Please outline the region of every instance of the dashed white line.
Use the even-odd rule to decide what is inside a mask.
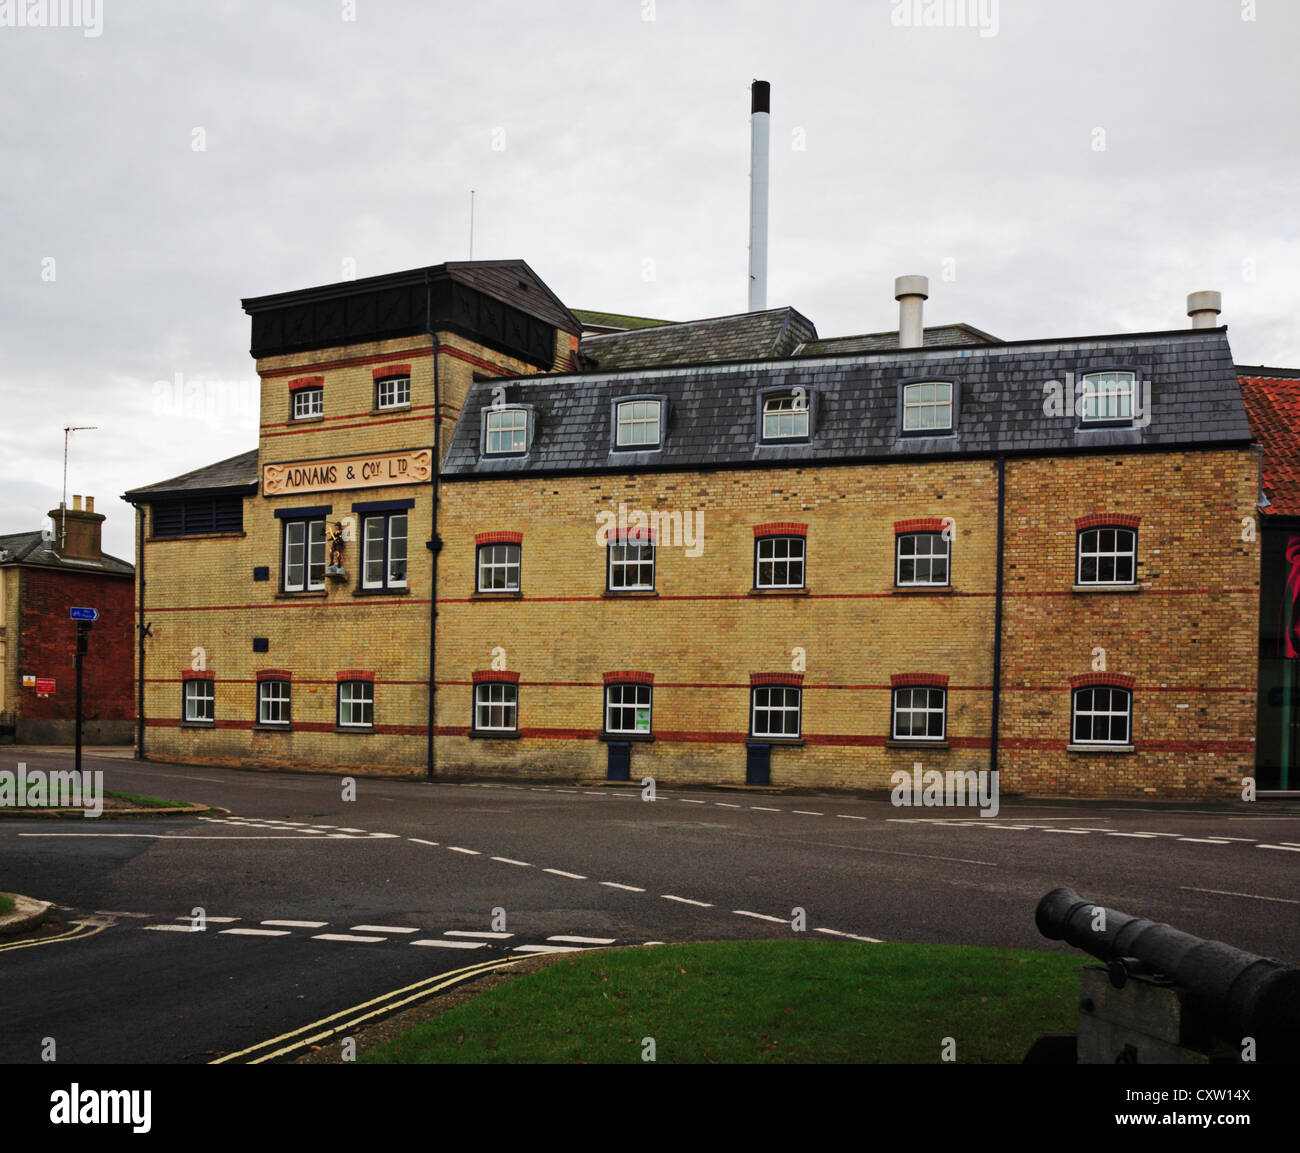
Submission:
[[[719,807],[727,807],[737,809],[741,808],[742,806],[736,803],[714,802],[715,805]]]
[[[585,945],[607,945],[614,944],[617,939],[598,938],[574,935],[553,935],[546,938],[550,942]]]
[[[411,837],[407,840],[417,843],[432,847],[438,847],[439,843],[418,838]]]
[[[1129,832],[1107,831],[1105,835],[1120,837],[1146,839],[1150,839],[1156,836],[1156,834],[1145,832]]]
[[[491,939],[496,940],[510,939],[515,934],[507,932],[457,930],[447,930],[443,936]]]
[[[480,851],[454,846],[446,846],[451,851],[469,855],[482,855]]]
[[[367,936],[347,934],[315,934],[312,939],[340,942],[369,943],[383,942],[387,938],[380,936]]]
[[[1063,834],[1088,834],[1094,830],[1086,829],[1056,828],[1049,828],[1042,831]]]
[[[328,922],[298,920],[288,920],[276,919],[274,920],[264,920],[259,923],[266,926],[273,926],[289,928],[322,928],[327,926]]]
[[[778,813],[782,811],[781,809],[772,807],[756,806],[752,805],[748,807],[753,811],[774,812]]]
[[[685,798],[678,798],[682,803],[703,804],[707,804],[707,801]]]
[[[813,931],[868,943],[883,943],[882,939],[865,936],[861,936],[826,928],[817,928]]]
[[[530,863],[499,856],[493,856],[489,859],[495,861],[521,867],[533,867]]]
[[[825,813],[820,812],[797,810],[791,810],[792,813],[800,815],[810,815],[821,816]]]
[[[869,819],[863,816],[844,814],[836,814],[836,817],[840,819],[850,819],[864,821]]]
[[[582,951],[581,946],[549,945],[536,944],[532,945],[524,945],[513,947],[512,951],[530,953],[560,953],[578,951]]]
[[[1212,838],[1202,838],[1178,837],[1179,841],[1185,843],[1224,844],[1230,843],[1222,839]]]
[[[156,924],[152,925],[141,926],[145,930],[159,931],[184,932],[188,933],[205,931],[201,928],[194,925]]]
[[[1230,891],[1225,891],[1185,886],[1180,886],[1180,889],[1219,895],[1226,895],[1282,903],[1288,903],[1300,905],[1300,900],[1274,897]]]
[[[733,914],[785,925],[790,923],[788,919],[744,910],[733,910]]]
[[[418,927],[403,927],[376,925],[359,925],[351,927],[351,932],[368,933],[397,933],[401,934],[416,933],[420,931]]]
[[[267,936],[276,937],[290,935],[288,930],[263,929],[249,928],[230,928],[219,931],[223,935],[234,935]]]
[[[437,947],[442,948],[468,950],[485,948],[488,942],[474,941],[427,939],[417,939],[409,942],[413,946]]]
[[[603,881],[598,883],[604,886],[626,891],[637,892],[646,892],[644,888],[613,882]]]
[[[241,919],[237,917],[213,916],[206,916],[202,918],[209,922],[214,923],[228,924],[233,923]],[[194,916],[182,915],[175,918],[178,920],[191,921],[195,919]]]
[[[712,903],[691,899],[669,894],[661,894],[661,898],[698,907],[712,907]]]
[[[1263,844],[1258,844],[1256,847],[1263,849],[1271,849],[1283,851],[1300,852],[1300,846]]]
[[[542,871],[552,874],[557,875],[571,879],[588,879],[586,876],[552,868],[546,868]]]

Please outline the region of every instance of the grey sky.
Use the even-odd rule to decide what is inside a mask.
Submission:
[[[101,31],[14,26],[13,10],[37,0],[0,0],[0,70],[8,97],[0,144],[0,533],[36,528],[59,497],[64,424],[98,425],[73,439],[68,491],[96,495],[108,552],[133,558],[131,511],[117,494],[256,446],[255,377],[240,298],[342,280],[348,260],[362,277],[468,256],[469,189],[476,189],[475,257],[525,259],[569,305],[684,320],[746,308],[750,80],[773,83],[769,305],[795,305],[827,336],[894,328],[893,277],[913,272],[932,278],[927,323],[969,322],[1008,340],[1184,327],[1188,291],[1219,288],[1237,362],[1300,367],[1296,42],[1300,42],[1300,6],[1289,0],[984,0],[996,26],[899,27],[903,14],[935,7],[874,0],[798,4],[715,0],[556,0],[552,3],[373,0],[323,0],[198,3],[103,0]],[[209,415],[170,411],[157,382],[229,382],[206,391],[221,408]]]

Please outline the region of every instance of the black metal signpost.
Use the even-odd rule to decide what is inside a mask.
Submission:
[[[89,635],[93,623],[98,617],[97,609],[82,607],[71,607],[69,616],[77,623],[76,644],[74,656],[75,680],[75,770],[82,778],[83,789],[85,781],[82,772],[83,706],[83,671],[84,657],[88,650]]]

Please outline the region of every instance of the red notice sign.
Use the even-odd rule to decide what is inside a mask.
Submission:
[[[38,678],[36,680],[36,689],[38,693],[51,694],[56,691],[56,680],[53,678]]]

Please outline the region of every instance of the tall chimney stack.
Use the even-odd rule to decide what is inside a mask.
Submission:
[[[928,297],[928,277],[921,275],[908,275],[895,278],[895,298],[900,304],[898,348],[923,348],[924,337],[923,320],[923,303]]]
[[[1218,317],[1222,310],[1221,292],[1215,291],[1202,291],[1189,294],[1187,298],[1187,315],[1192,318],[1192,328],[1213,328],[1219,325]]]
[[[752,312],[765,310],[767,306],[767,274],[770,114],[770,83],[756,79],[751,88],[751,179],[748,310]]]

